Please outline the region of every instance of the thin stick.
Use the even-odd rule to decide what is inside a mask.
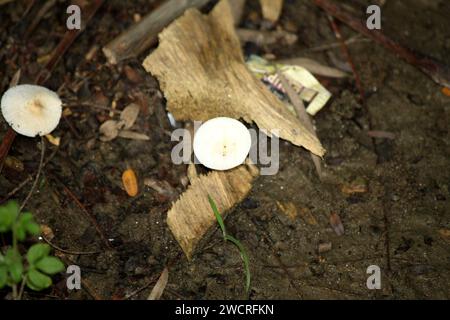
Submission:
[[[89,251],[85,252],[79,251],[74,251],[63,249],[60,247],[54,244],[49,240],[45,237],[41,235],[42,239],[53,248],[56,250],[66,254],[73,255],[87,255],[98,254],[102,252],[103,251]]]
[[[19,211],[20,212],[22,211],[28,201],[31,197],[38,183],[39,179],[43,166],[44,162],[45,150],[45,141],[43,136],[41,136],[41,155],[38,170],[35,179],[31,188],[29,192],[24,201],[23,201]]]
[[[31,181],[32,181],[33,177],[30,175],[14,189],[10,192],[2,199],[0,200],[0,204],[4,203],[5,202],[10,198],[16,194],[18,192],[26,185]],[[46,166],[53,158],[56,154],[58,150],[59,149],[55,149],[52,153],[44,163],[42,169],[46,167]]]
[[[152,12],[147,15],[140,21],[122,33],[103,48],[103,52],[107,58],[109,63],[116,64],[123,60],[137,56],[157,42],[158,34],[169,24],[174,20],[183,14],[186,9],[193,7],[199,8],[206,4],[209,0],[186,0],[182,1],[176,0],[169,0]]]
[[[335,35],[341,45],[341,49],[343,53],[346,57],[349,64],[352,70],[355,80],[356,86],[359,92],[360,96],[360,101],[363,105],[365,102],[365,92],[359,75],[357,71],[349,50],[347,45],[345,43],[341,34],[340,30],[338,26],[335,22],[333,17],[329,15],[328,16],[329,20]]]
[[[106,246],[107,247],[111,249],[112,249],[112,247],[110,243],[104,234],[97,221],[94,216],[90,213],[80,201],[69,188],[60,182],[62,185],[65,192],[75,203],[81,210],[89,219],[92,223],[96,230],[98,234],[101,238]]]
[[[362,20],[354,17],[346,10],[329,0],[314,0],[315,4],[320,7],[330,15],[336,18],[349,26],[358,32],[365,35],[384,47],[398,55],[408,63],[416,67],[431,78],[434,81],[442,86],[450,88],[450,67],[435,59],[416,52],[399,44],[384,34],[379,30],[369,30],[362,22]]]
[[[307,129],[317,138],[317,135],[310,117],[307,113],[303,102],[289,83],[285,76],[280,72],[278,70],[278,75],[282,84],[283,88],[284,88],[289,98],[294,106],[297,116]],[[315,166],[319,179],[322,179],[323,175],[322,166],[321,161],[322,161],[320,157],[311,152],[310,153],[311,157]]]

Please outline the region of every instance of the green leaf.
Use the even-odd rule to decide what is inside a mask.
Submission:
[[[242,259],[244,263],[244,267],[246,276],[246,292],[248,293],[250,288],[251,280],[251,275],[249,265],[249,258],[244,247],[240,242],[240,241],[229,235],[226,235],[226,240],[231,242],[239,249],[241,256]]]
[[[6,253],[5,258],[5,264],[9,273],[11,281],[14,283],[18,283],[22,280],[23,268],[22,258],[17,250],[15,250],[11,248],[9,248]]]
[[[0,267],[0,289],[1,289],[6,285],[7,281],[7,276],[8,272],[7,271],[7,267],[3,265],[1,266]]]
[[[35,269],[30,269],[27,275],[27,284],[29,288],[33,290],[38,291],[45,289],[51,286],[52,282],[51,278]]]
[[[218,210],[216,205],[214,201],[211,197],[212,196],[208,195],[208,199],[211,207],[217,220],[220,227],[222,231],[224,239],[225,237],[226,239],[226,231],[225,227],[224,222],[221,215]]]
[[[31,235],[36,236],[40,235],[41,231],[40,227],[37,223],[33,222],[29,222],[26,226],[26,228],[27,232]]]
[[[20,224],[17,224],[15,227],[15,231],[17,239],[20,241],[24,241],[26,237],[26,231],[24,227]]]
[[[41,259],[35,264],[36,268],[45,273],[48,274],[52,275],[60,272],[64,270],[64,265],[61,261],[61,260],[55,257],[49,256],[50,257],[45,257]]]
[[[0,232],[6,232],[10,230],[19,212],[19,207],[16,201],[10,201],[5,205],[0,207]]]
[[[43,244],[39,243],[30,247],[27,253],[27,258],[28,262],[32,265],[37,261],[49,255],[51,247],[47,244]]]
[[[16,230],[18,239],[22,242],[24,240],[26,236],[26,232],[27,232],[32,235],[39,235],[40,233],[40,229],[39,225],[35,223],[33,216],[30,212],[26,212],[21,215],[17,224],[17,226],[18,226]]]

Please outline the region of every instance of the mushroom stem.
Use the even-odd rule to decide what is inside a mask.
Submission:
[[[44,136],[41,136],[41,155],[38,170],[36,174],[36,176],[32,186],[28,194],[22,204],[20,208],[19,212],[23,212],[22,211],[28,201],[31,197],[35,190],[38,183],[39,179],[43,166],[44,162],[45,150],[45,141]]]

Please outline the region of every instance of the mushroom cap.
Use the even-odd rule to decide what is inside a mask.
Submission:
[[[224,171],[231,169],[240,165],[244,162],[250,150],[252,142],[250,133],[246,127],[239,121],[231,118],[219,117],[207,121],[195,132],[193,147],[196,158],[205,166],[211,169]]]
[[[42,86],[30,85],[25,84],[12,87],[5,92],[1,100],[1,110],[4,118],[17,133],[30,137],[40,136],[48,134],[54,130],[58,124],[60,120],[62,112],[62,102],[56,93]]]

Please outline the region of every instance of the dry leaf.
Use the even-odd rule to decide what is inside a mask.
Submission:
[[[127,193],[130,197],[135,197],[138,193],[138,185],[137,178],[135,173],[132,169],[128,169],[123,172],[122,176],[122,180],[124,188]]]
[[[110,141],[114,139],[118,136],[119,131],[118,122],[114,120],[107,120],[100,126],[99,130],[101,135],[100,140],[105,142]]]
[[[144,181],[144,185],[145,185],[156,191],[158,193],[172,200],[176,198],[177,197],[177,193],[175,189],[166,181],[162,181],[153,179],[151,178],[146,178]]]
[[[442,93],[447,96],[450,97],[450,88],[446,87],[445,87],[443,88],[442,89]]]
[[[163,271],[157,282],[153,288],[147,300],[159,300],[161,297],[165,289],[168,282],[169,272],[167,266]]]
[[[334,231],[338,236],[342,236],[344,233],[344,227],[338,214],[333,212],[330,216],[330,224],[332,227]]]
[[[282,203],[278,201],[277,202],[279,209],[290,219],[294,221],[298,214],[297,209],[293,203],[292,202]]]
[[[299,212],[301,216],[305,221],[307,224],[312,225],[317,225],[318,223],[316,219],[312,214],[309,208],[300,208],[300,210]]]
[[[341,192],[345,194],[350,195],[360,193],[366,193],[368,190],[367,186],[367,182],[363,179],[362,178],[358,178],[348,184],[341,185]]]
[[[118,135],[119,137],[134,140],[146,141],[150,140],[150,137],[144,134],[132,131],[126,130],[121,130]]]
[[[312,73],[315,74],[327,77],[336,78],[344,78],[348,76],[348,74],[338,69],[320,64],[320,63],[314,60],[306,58],[293,58],[277,61],[277,63],[287,65],[293,65],[300,66],[306,69]]]
[[[450,229],[440,229],[439,232],[440,236],[445,240],[449,242],[450,242]]]
[[[41,232],[44,237],[49,241],[51,241],[55,236],[53,230],[47,225],[43,225],[45,224],[41,225],[40,226]]]
[[[137,119],[140,110],[140,106],[134,103],[133,103],[131,104],[130,104],[121,112],[120,117],[120,125],[123,125],[123,129],[130,129],[134,124]]]
[[[49,134],[45,135],[45,136],[50,143],[56,146],[59,146],[60,144],[61,138],[59,137],[55,137],[52,135],[50,134]]]
[[[318,247],[318,253],[324,253],[330,251],[332,248],[332,243],[330,242],[326,243],[320,243]]]
[[[167,100],[168,109],[178,121],[193,120],[205,121],[218,116],[225,116],[237,119],[241,118],[250,123],[255,122],[260,128],[272,133],[278,129],[278,136],[299,146],[303,146],[321,157],[325,152],[319,140],[310,133],[286,108],[281,101],[266,88],[246,67],[238,38],[235,32],[231,10],[227,0],[221,0],[208,16],[202,15],[197,9],[190,9],[181,17],[159,34],[160,45],[143,63],[145,69],[157,77]]]
[[[258,174],[257,169],[253,166],[243,165],[228,171],[214,171],[193,180],[188,188],[174,204],[168,213],[167,221],[168,225],[187,257],[191,259],[197,245],[210,228],[218,225],[208,199],[208,193],[217,205],[219,211],[223,216],[230,209],[243,200],[251,190],[253,180]]]
[[[24,170],[24,163],[17,158],[12,156],[7,156],[4,161],[4,165],[8,168],[14,170],[18,172],[23,172]]]

